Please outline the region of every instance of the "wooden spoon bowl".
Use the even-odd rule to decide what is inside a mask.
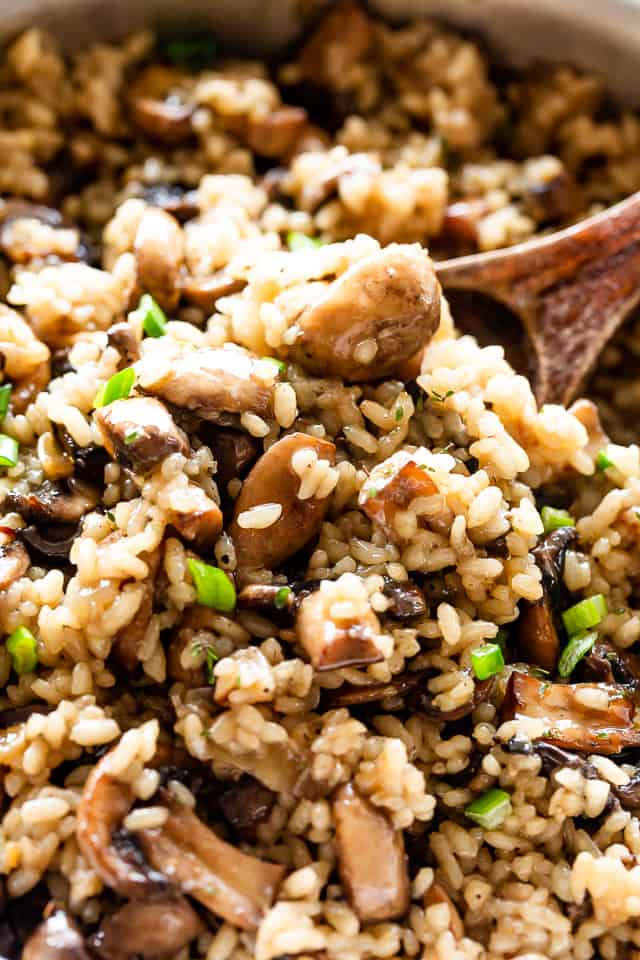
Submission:
[[[570,403],[585,382],[603,348],[640,301],[640,195],[639,191],[622,202],[569,228],[506,249],[447,260],[436,264],[437,273],[445,294],[455,290],[479,294],[484,302],[489,298],[506,308],[519,319],[532,347],[533,358],[527,357],[521,343],[514,360],[524,373],[531,375],[538,402]],[[471,295],[466,301],[471,317],[469,322],[454,313],[461,326],[474,332],[474,299]],[[505,317],[500,340],[513,341],[513,331]]]

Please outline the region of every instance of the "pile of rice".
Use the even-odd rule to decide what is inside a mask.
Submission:
[[[261,62],[216,60],[192,72],[171,65],[151,34],[137,34],[118,46],[96,45],[67,61],[49,36],[32,29],[16,39],[4,56],[0,78],[0,287],[0,352],[12,399],[0,430],[19,443],[19,458],[0,474],[0,628],[5,638],[24,627],[37,639],[37,666],[19,673],[8,646],[0,645],[0,764],[4,793],[0,831],[0,871],[5,879],[4,923],[18,953],[28,934],[17,922],[29,900],[63,908],[99,957],[126,959],[132,951],[109,952],[95,935],[128,900],[87,851],[80,813],[91,772],[104,762],[132,808],[116,826],[130,838],[164,828],[173,804],[184,804],[230,845],[285,869],[257,923],[241,924],[200,905],[194,936],[166,958],[221,960],[394,957],[454,960],[640,958],[640,805],[619,800],[639,777],[637,748],[544,767],[528,724],[504,717],[503,697],[514,664],[527,671],[517,642],[520,611],[543,598],[543,577],[532,551],[543,535],[542,504],[568,509],[577,527],[562,570],[569,604],[602,593],[609,609],[596,630],[612,651],[630,651],[640,640],[640,450],[634,442],[638,381],[617,369],[640,335],[634,320],[605,351],[592,383],[606,429],[590,405],[538,407],[528,380],[509,367],[500,344],[484,347],[457,329],[443,297],[437,330],[418,359],[383,379],[349,383],[292,355],[302,314],[349,271],[395,244],[422,244],[436,257],[503,246],[568,224],[640,188],[640,120],[630,113],[608,117],[601,81],[561,66],[514,77],[498,86],[482,47],[428,20],[393,29],[346,2],[335,7],[292,61],[271,72]],[[125,342],[139,354],[133,395],[143,396],[179,369],[200,378],[208,351],[225,350],[231,364],[249,361],[257,389],[270,396],[270,407],[239,409],[230,422],[166,401],[186,441],[142,470],[106,445],[95,415],[96,394],[127,362]],[[408,902],[399,914],[370,921],[345,886],[336,836],[336,797],[346,784],[405,846]],[[284,508],[268,494],[240,510],[248,470],[225,476],[215,443],[231,429],[258,460],[291,433],[310,440],[286,462],[302,515],[325,509],[310,538],[273,565],[242,570],[235,547],[241,531],[277,541]],[[319,622],[358,626],[374,657],[327,670],[314,660],[287,612],[240,603],[234,610],[203,605],[189,560],[215,564],[240,590],[281,589],[309,580]],[[388,527],[374,518],[366,503],[407,462],[421,465],[429,489],[401,504]],[[96,494],[72,526],[28,506],[50,484],[64,487],[71,477]],[[239,782],[259,783],[270,802],[251,830],[243,833],[212,799]],[[478,696],[471,654],[497,639],[505,638],[505,666],[486,697]],[[396,691],[362,706],[340,695],[419,672],[425,709]],[[510,795],[507,815],[491,830],[465,816],[467,805],[495,786]],[[145,292],[163,303],[168,320],[162,336],[143,336],[138,301]],[[170,256],[156,268],[158,234],[141,226],[162,206]],[[66,556],[32,548],[34,525],[43,540],[73,538]],[[399,616],[391,598],[400,591],[424,598],[418,611]],[[376,338],[359,343],[356,360],[376,370]],[[5,576],[3,562],[23,542],[30,559]]]

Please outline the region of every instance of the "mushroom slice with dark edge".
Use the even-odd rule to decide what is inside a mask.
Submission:
[[[633,725],[635,706],[621,685],[588,683],[566,684],[543,682],[532,676],[515,670],[511,675],[502,708],[502,720],[535,719],[543,721],[543,729],[538,739],[581,753],[608,755],[617,754],[627,747],[640,747],[640,730]],[[607,701],[600,703],[603,695]]]
[[[229,482],[235,479],[243,478],[252,464],[258,458],[259,450],[258,441],[249,435],[240,431],[221,428],[204,424],[202,429],[197,432],[200,438],[210,449],[216,462],[216,471],[215,478],[221,493],[226,492]]]
[[[189,454],[190,448],[187,436],[176,424],[170,413],[160,401],[151,397],[136,397],[119,400],[97,409],[94,416],[106,448],[110,455],[121,463],[137,472],[144,473],[174,453]]]
[[[86,514],[95,508],[99,501],[99,494],[94,488],[72,477],[60,482],[46,481],[34,491],[27,494],[14,490],[7,495],[4,504],[6,509],[15,510],[26,520],[37,523],[45,521],[53,523],[68,524],[77,523]]]
[[[198,277],[191,275],[184,278],[182,284],[182,292],[185,299],[196,306],[210,313],[214,310],[217,300],[221,298],[241,291],[246,285],[246,281],[232,276],[223,270],[219,270],[205,277]]]
[[[110,327],[107,331],[108,345],[112,347],[120,354],[122,366],[129,366],[136,362],[140,356],[140,346],[139,341],[131,325],[126,321],[120,321]]]
[[[151,139],[170,145],[179,144],[189,139],[193,133],[191,121],[195,108],[194,104],[188,101],[185,89],[185,78],[175,70],[159,65],[151,65],[141,72],[131,88],[129,95],[130,116],[134,124],[140,131]]]
[[[394,521],[397,513],[407,509],[412,501],[418,497],[429,497],[437,493],[437,488],[427,471],[426,466],[416,461],[411,454],[401,453],[395,455],[373,469],[359,494],[359,506],[371,519],[381,527],[390,538],[399,540]]]
[[[200,210],[198,194],[197,190],[189,189],[179,184],[169,183],[155,183],[143,187],[142,198],[150,205],[160,208],[173,216],[180,222],[185,222],[198,216]]]
[[[343,274],[331,282],[315,301],[304,308],[296,320],[298,336],[289,350],[290,358],[319,375],[340,377],[348,382],[378,380],[393,373],[431,339],[440,322],[440,289],[433,264],[426,252],[417,245],[393,244],[355,263]],[[370,341],[375,347],[369,362],[358,361],[358,346]]]
[[[161,828],[140,831],[140,841],[149,862],[169,878],[178,887],[209,909],[212,913],[245,930],[255,930],[266,910],[271,906],[285,873],[285,867],[260,860],[243,852],[222,840],[187,807],[171,804],[168,818]]]
[[[60,525],[56,524],[47,526],[43,534],[36,525],[29,525],[18,530],[17,534],[22,541],[27,544],[31,557],[41,565],[52,567],[58,566],[61,562],[69,560],[70,552],[79,531],[79,524],[71,525],[66,524]]]
[[[221,414],[239,414],[251,412],[263,417],[271,417],[273,410],[273,394],[278,372],[274,364],[259,360],[247,351],[237,346],[216,349],[204,348],[188,351],[176,358],[163,360],[155,356],[144,359],[137,364],[139,385],[143,390],[180,408],[192,411],[205,420],[218,421]]]
[[[189,489],[189,508],[181,509],[175,508],[169,511],[168,516],[172,525],[180,536],[196,546],[203,547],[211,544],[222,530],[223,524],[223,516],[219,507],[199,486],[192,484]]]
[[[468,701],[452,710],[444,711],[433,704],[433,696],[428,689],[428,681],[434,675],[428,670],[400,673],[387,683],[345,684],[334,691],[329,691],[326,698],[333,707],[360,705],[382,701],[387,701],[386,710],[398,710],[406,705],[410,710],[422,713],[438,722],[454,722],[468,715],[481,703],[489,699],[495,687],[495,678],[475,682],[473,695]]]
[[[578,538],[574,527],[561,527],[547,534],[531,552],[542,574],[543,595],[537,602],[523,603],[520,613],[518,635],[519,646],[524,659],[549,671],[555,670],[560,651],[561,643],[553,614],[560,609],[566,589],[563,585],[563,570],[567,550]]]
[[[302,49],[297,63],[302,77],[314,85],[332,89],[349,75],[352,67],[367,54],[373,42],[374,36],[373,28],[366,14],[351,0],[346,0],[335,5],[324,18]]]
[[[87,861],[105,884],[123,896],[140,899],[166,892],[168,885],[167,878],[150,867],[129,834],[121,826],[134,801],[134,795],[130,787],[117,779],[112,749],[106,753],[92,770],[85,784],[78,807],[76,834],[80,850]]]
[[[606,641],[598,641],[579,664],[580,679],[604,683],[616,683],[621,685],[630,696],[640,691],[640,656],[628,650],[621,650]]]
[[[338,619],[332,612],[333,602],[323,590],[322,585],[319,589],[302,600],[298,610],[295,627],[298,641],[307,653],[315,670],[322,671],[351,666],[362,666],[384,660],[384,655],[376,643],[376,638],[382,631],[377,617],[369,605],[357,614]]]
[[[57,909],[45,920],[40,925],[25,944],[22,954],[22,960],[90,960],[90,955],[85,946],[84,938],[77,928],[68,914],[63,909]]]
[[[268,449],[257,462],[245,480],[235,506],[233,521],[229,531],[234,541],[239,567],[253,569],[263,567],[271,569],[303,547],[318,531],[328,508],[329,497],[298,499],[301,480],[292,465],[292,458],[297,452],[307,450],[316,454],[319,460],[327,461],[332,466],[335,461],[335,446],[330,442],[300,433],[293,433],[281,438]],[[254,507],[266,503],[279,504],[282,508],[280,517],[267,528],[253,529],[240,526],[239,519],[241,515]]]
[[[176,219],[161,209],[154,207],[148,207],[143,214],[137,229],[134,242],[134,252],[136,267],[136,282],[140,291],[151,294],[162,308],[169,312],[173,311],[179,302],[181,290],[181,272],[183,261],[183,236],[182,231]]]
[[[258,782],[255,778],[246,775],[219,795],[219,806],[226,821],[243,840],[255,843],[257,827],[268,819],[276,800],[276,794]]]
[[[103,920],[98,931],[90,939],[90,948],[104,960],[128,960],[132,957],[153,958],[175,954],[205,930],[204,925],[193,908],[184,897],[174,896],[146,901],[131,900]]]
[[[26,572],[30,564],[30,559],[27,551],[20,540],[14,539],[4,544],[0,545],[0,590],[6,589]]]
[[[225,128],[237,136],[259,156],[277,158],[286,157],[295,147],[307,128],[308,118],[306,110],[298,106],[283,105],[263,115],[243,115],[225,118]]]
[[[333,811],[336,828],[336,841],[339,873],[348,901],[362,922],[382,921],[402,917],[410,907],[409,878],[402,832],[395,829],[386,815],[374,807],[369,800],[360,795],[349,782],[338,789],[333,798]]]

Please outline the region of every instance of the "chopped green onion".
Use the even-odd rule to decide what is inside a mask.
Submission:
[[[368,498],[373,498],[377,497],[379,490],[375,487],[372,487],[368,488],[367,493]]]
[[[402,406],[398,406],[395,411],[394,416],[395,420],[398,422],[402,420],[404,415],[404,410]]]
[[[124,441],[125,445],[130,445],[134,443],[141,435],[140,431],[134,430],[124,436]]]
[[[304,249],[316,248],[323,245],[323,241],[317,237],[311,237],[298,231],[288,231],[286,238],[288,247],[291,252],[295,252]]]
[[[279,372],[282,373],[286,372],[287,368],[287,364],[283,361],[279,360],[276,358],[270,356],[266,356],[261,359],[266,360],[274,364],[278,367]]]
[[[610,460],[605,451],[601,450],[598,454],[596,458],[596,466],[599,471],[604,471],[611,467],[615,467],[614,462]]]
[[[236,594],[235,587],[226,573],[220,569],[202,561],[189,558],[187,564],[195,587],[198,603],[218,610],[222,612],[232,612],[236,605]]]
[[[20,675],[34,671],[38,663],[37,641],[32,632],[24,626],[18,626],[6,640],[6,648],[11,657],[13,669]]]
[[[484,680],[501,672],[505,665],[503,653],[501,647],[496,643],[486,643],[472,651],[471,656],[472,669],[477,679]]]
[[[117,400],[126,398],[130,395],[135,379],[135,370],[131,367],[127,367],[112,376],[99,390],[94,400],[94,407],[97,408],[109,405]]]
[[[291,593],[291,589],[285,585],[277,591],[274,601],[274,604],[277,610],[283,609],[287,605],[289,597]]]
[[[164,336],[166,332],[167,322],[167,318],[164,312],[159,305],[151,295],[144,293],[140,299],[138,307],[138,311],[142,317],[142,323],[144,331],[147,335],[156,338]]]
[[[10,401],[12,389],[12,384],[8,383],[0,386],[0,420],[4,419],[7,413]]]
[[[208,646],[206,652],[206,665],[207,681],[209,685],[215,685],[215,680],[214,667],[216,662],[220,659],[213,646]]]
[[[211,32],[203,31],[203,33],[167,39],[162,45],[161,53],[176,67],[191,72],[197,72],[213,64],[216,59],[218,46],[216,37]]]
[[[498,788],[492,788],[466,806],[464,812],[468,818],[486,830],[493,830],[502,824],[512,811],[510,796],[507,792]]]
[[[602,593],[583,600],[563,612],[562,618],[567,634],[571,637],[597,626],[608,613],[608,608],[606,600]]]
[[[11,467],[15,466],[18,462],[19,450],[19,443],[14,438],[4,434],[0,434],[0,466]]]
[[[541,517],[545,533],[548,533],[556,529],[566,527],[575,527],[575,520],[567,511],[549,506],[543,506],[541,512]]]
[[[594,630],[593,632],[583,633],[572,637],[562,651],[558,661],[558,672],[561,677],[565,678],[570,676],[577,664],[592,648],[597,638],[597,634]]]

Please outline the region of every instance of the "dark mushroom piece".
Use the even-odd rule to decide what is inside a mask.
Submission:
[[[139,342],[130,324],[126,321],[120,321],[110,327],[107,331],[108,344],[116,350],[120,355],[122,362],[122,366],[129,366],[136,362],[140,356],[140,347]]]
[[[24,519],[35,523],[46,522],[65,524],[74,524],[81,520],[83,516],[95,508],[99,501],[99,494],[94,488],[72,477],[60,482],[46,481],[36,490],[27,494],[14,490],[10,491],[5,500],[5,508],[19,512]]]
[[[617,683],[625,687],[630,696],[639,691],[640,685],[640,656],[627,650],[621,650],[604,641],[598,641],[579,664],[580,679],[610,684]]]
[[[19,539],[14,539],[0,546],[0,590],[5,590],[26,572],[30,564],[29,554]]]
[[[299,605],[295,626],[298,641],[308,655],[315,670],[322,671],[351,666],[362,666],[382,661],[384,655],[375,641],[382,630],[377,617],[370,606],[356,616],[337,618],[331,613],[331,604],[320,589],[304,598]]]
[[[148,67],[141,72],[131,88],[129,96],[130,115],[134,126],[149,138],[171,146],[181,143],[189,139],[193,133],[191,121],[196,106],[185,97],[184,78],[175,70],[157,64]]]
[[[157,183],[143,187],[142,198],[150,205],[158,207],[174,217],[180,222],[185,222],[196,217],[200,212],[198,194],[196,190],[188,189],[178,184]]]
[[[134,252],[136,267],[136,280],[139,290],[151,294],[161,307],[168,312],[172,312],[179,302],[181,291],[181,272],[183,261],[183,236],[181,228],[176,219],[161,209],[149,206],[142,215],[134,240]]]
[[[337,376],[349,382],[376,380],[392,374],[430,340],[440,323],[440,290],[433,264],[426,252],[417,245],[393,244],[354,264],[342,275],[327,285],[326,290],[300,312],[296,320],[298,335],[292,346],[278,350],[313,372],[325,376]],[[358,347],[366,341],[376,345],[369,362],[358,361]]]
[[[515,670],[511,675],[502,707],[502,720],[538,719],[543,721],[544,727],[539,739],[576,752],[609,755],[620,753],[624,748],[640,746],[640,729],[634,726],[635,704],[627,695],[625,688],[619,685],[586,683],[574,684],[549,683]]]
[[[176,954],[196,937],[204,931],[204,924],[188,901],[183,896],[174,896],[146,901],[131,900],[103,920],[98,931],[90,938],[90,948],[104,960],[128,960],[132,957],[153,958]]]
[[[186,276],[182,282],[182,294],[187,301],[208,313],[213,312],[218,299],[241,291],[246,285],[246,280],[234,277],[223,269],[221,269],[205,277],[198,277],[191,275]]]
[[[89,953],[85,946],[84,938],[75,925],[65,910],[58,909],[45,919],[25,945],[22,954],[22,960],[90,960]]]
[[[217,465],[215,478],[221,492],[226,491],[230,481],[243,478],[252,464],[257,458],[259,454],[258,442],[248,434],[242,432],[221,428],[212,427],[199,431],[199,436],[211,450]]]
[[[303,547],[318,531],[328,508],[329,497],[298,499],[301,479],[292,466],[292,458],[297,452],[307,450],[316,454],[318,458],[333,465],[335,461],[335,446],[330,442],[300,433],[293,433],[279,439],[259,459],[245,480],[235,506],[233,521],[229,530],[234,541],[239,567],[252,569],[262,567],[271,569]],[[244,528],[240,522],[241,515],[252,508],[263,503],[276,503],[282,507],[280,516],[271,526],[261,529]]]
[[[229,825],[241,839],[247,842],[255,842],[257,827],[268,820],[276,800],[276,794],[250,776],[244,774],[238,782],[220,794],[218,801],[221,812]]]
[[[373,28],[366,14],[351,0],[346,0],[333,6],[303,47],[297,62],[302,76],[313,85],[332,89],[348,76],[354,64],[366,56],[374,40]]]
[[[561,527],[547,534],[531,552],[542,574],[543,597],[539,600],[531,603],[523,603],[520,613],[518,632],[518,640],[521,653],[526,661],[538,665],[549,672],[555,670],[560,651],[561,643],[555,616],[563,605],[563,599],[567,592],[563,582],[564,563],[567,550],[578,540],[574,527]]]
[[[52,208],[22,200],[14,199],[5,202],[0,215],[1,220],[0,231],[0,251],[16,264],[27,264],[32,260],[53,256],[59,259],[72,261],[88,259],[88,252],[77,229],[65,223],[60,212]],[[50,254],[43,251],[38,244],[33,246],[33,235],[29,228],[35,224],[40,224],[57,233],[62,243]]]
[[[388,817],[357,792],[352,784],[348,783],[338,789],[334,796],[332,805],[336,829],[336,841],[339,873],[348,901],[362,922],[384,921],[401,917],[408,911],[410,901],[408,868],[402,832],[395,830]]]
[[[61,562],[68,561],[71,549],[79,531],[79,525],[46,525],[44,532],[40,531],[36,525],[29,525],[18,530],[18,536],[29,548],[30,553],[33,558],[45,566],[54,567]]]
[[[522,195],[522,202],[524,207],[539,224],[546,224],[563,220],[577,213],[584,207],[576,179],[567,171],[563,169],[550,179],[533,183]]]
[[[261,377],[262,367],[257,367],[258,359],[242,348],[202,348],[186,352],[161,366],[155,356],[150,363],[143,359],[138,365],[138,377],[140,386],[145,392],[158,397],[179,408],[191,411],[203,419],[218,422],[222,414],[241,414],[248,411],[267,418],[273,414],[273,391],[276,379],[271,383]]]
[[[411,502],[418,497],[429,497],[437,492],[437,488],[424,466],[416,462],[410,454],[386,461],[373,470],[360,492],[358,502],[361,510],[383,529],[390,539],[399,540],[394,521],[398,511],[406,510]]]
[[[177,425],[166,407],[158,400],[152,397],[134,397],[116,401],[96,410],[94,416],[106,448],[110,455],[123,465],[141,473],[148,471],[174,453],[180,453],[187,457],[191,449],[187,436]]]
[[[87,483],[99,486],[103,483],[104,469],[109,459],[106,450],[101,446],[93,443],[83,447],[76,443],[66,429],[58,426],[55,432],[65,453],[73,460],[75,476]]]
[[[253,151],[260,156],[272,158],[284,158],[294,149],[297,142],[304,133],[308,123],[307,112],[302,107],[283,105],[263,115],[251,116],[226,117],[225,125],[228,130],[236,135]]]
[[[255,930],[265,912],[272,904],[285,873],[284,866],[263,861],[247,854],[222,840],[187,807],[171,804],[168,818],[161,828],[140,831],[140,841],[148,860],[177,886],[217,915],[242,929]]]

